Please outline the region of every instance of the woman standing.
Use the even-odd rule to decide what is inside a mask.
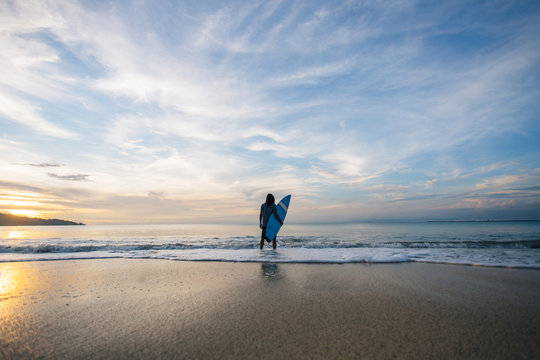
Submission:
[[[259,217],[260,227],[262,230],[260,244],[260,249],[262,250],[264,244],[266,229],[268,222],[273,213],[282,226],[283,223],[277,211],[277,207],[275,204],[275,197],[271,194],[267,194],[266,198],[266,202],[261,205],[260,213]],[[268,242],[272,241],[273,249],[276,249],[276,238],[272,239],[266,239]]]

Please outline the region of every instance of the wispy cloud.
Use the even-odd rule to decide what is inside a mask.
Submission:
[[[24,165],[36,167],[46,168],[55,167],[60,167],[64,165],[54,162],[43,162],[41,163],[31,163],[21,164]]]
[[[41,109],[30,102],[24,100],[4,93],[0,89],[0,116],[15,122],[17,122],[27,126],[40,133],[56,137],[67,138],[71,138],[76,136],[76,134],[68,130],[66,130],[44,119],[40,114]]]
[[[56,179],[70,181],[78,181],[82,182],[91,181],[89,178],[90,175],[86,174],[79,174],[61,175],[54,173],[48,173],[48,176]]]
[[[351,60],[332,64],[328,64],[306,68],[304,68],[297,72],[275,78],[272,81],[279,85],[288,86],[305,83],[308,84],[316,84],[319,79],[329,78],[345,74],[351,67],[354,62],[355,61]]]
[[[2,73],[0,80],[0,117],[24,125],[40,134],[62,138],[75,138],[77,134],[47,118],[41,104],[46,100],[61,101],[67,98],[71,98],[72,88],[76,80],[71,76],[63,72],[60,65],[61,57],[57,49],[51,46],[55,32],[61,29],[64,23],[61,18],[50,11],[45,3],[39,2],[3,2],[0,6],[0,42],[2,46],[2,53],[0,57],[0,66]]]
[[[485,189],[505,187],[519,182],[524,179],[525,175],[506,175],[502,176],[489,179],[481,183],[477,184],[477,188],[483,190]]]

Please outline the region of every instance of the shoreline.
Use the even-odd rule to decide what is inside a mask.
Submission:
[[[421,264],[444,265],[491,268],[530,270],[540,270],[537,251],[524,251],[520,249],[518,254],[513,254],[499,250],[497,255],[501,258],[496,260],[492,258],[484,259],[488,252],[481,249],[473,249],[461,259],[458,254],[449,257],[454,260],[426,258],[425,254],[416,254],[417,250],[410,251],[406,249],[398,253],[392,249],[386,251],[359,249],[339,249],[335,248],[323,249],[279,248],[278,250],[238,249],[154,250],[150,254],[146,251],[118,254],[112,253],[107,250],[101,251],[60,253],[56,252],[20,253],[6,253],[0,254],[0,263],[59,261],[100,260],[111,259],[169,261],[190,262],[203,262],[259,264],[263,263],[276,264],[314,264],[327,265],[364,264],[373,265],[396,264]]]
[[[372,262],[366,261],[349,261],[345,262],[333,261],[307,261],[293,260],[289,261],[255,260],[230,260],[226,259],[222,260],[204,259],[180,259],[166,258],[134,257],[109,256],[111,257],[73,257],[60,259],[56,258],[48,259],[44,258],[33,260],[24,259],[18,260],[0,260],[0,265],[12,263],[52,262],[104,260],[136,260],[184,262],[207,263],[227,263],[250,264],[264,264],[287,265],[292,265],[296,264],[301,265],[366,265],[374,266],[379,265],[410,264],[423,264],[447,266],[488,268],[501,269],[508,269],[540,271],[540,267],[513,265],[498,265],[448,262],[448,263],[429,261],[419,261],[415,260],[399,261]]]
[[[464,266],[424,263],[371,264],[301,264],[176,261],[113,258],[107,259],[12,262],[0,263],[0,318],[3,325],[0,358],[71,358],[76,357],[105,358],[284,358],[351,358],[534,358],[540,356],[540,277],[529,269]]]

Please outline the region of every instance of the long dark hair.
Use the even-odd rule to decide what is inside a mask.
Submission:
[[[271,205],[275,203],[275,199],[273,195],[269,193],[268,195],[267,193],[266,199],[266,203],[267,205]]]

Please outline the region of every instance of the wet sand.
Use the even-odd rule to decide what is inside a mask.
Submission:
[[[337,265],[230,263],[121,259],[94,260],[0,263],[0,358],[283,358],[442,359],[467,358],[490,359],[540,359],[540,271],[427,264],[359,264]]]

